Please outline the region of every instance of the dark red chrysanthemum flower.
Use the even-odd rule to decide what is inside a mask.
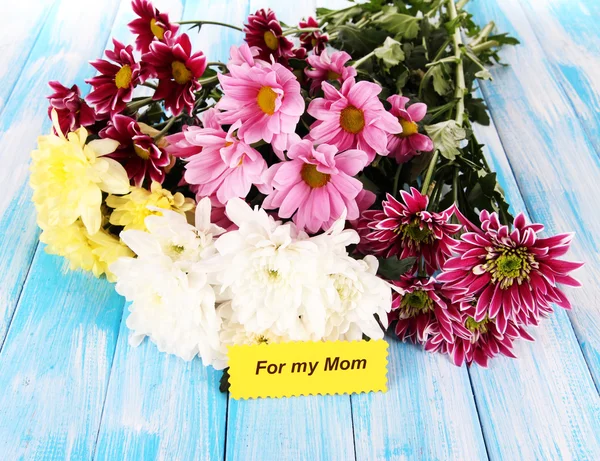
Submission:
[[[568,251],[573,234],[562,234],[542,239],[537,234],[543,230],[542,224],[527,224],[524,215],[520,214],[515,218],[512,231],[505,225],[500,224],[497,214],[484,211],[480,213],[481,230],[457,212],[457,216],[469,231],[461,235],[460,242],[455,248],[455,256],[444,264],[442,274],[437,278],[459,293],[456,297],[478,298],[473,317],[476,322],[482,322],[485,318],[495,319],[498,331],[503,334],[512,320],[519,325],[537,324],[540,317],[551,312],[553,302],[566,309],[571,309],[571,304],[558,285],[580,286],[579,282],[568,274],[584,264],[557,259]]]
[[[324,50],[329,39],[328,35],[319,31],[313,31],[311,32],[306,32],[301,34],[299,38],[302,46],[307,51],[313,50],[314,54],[320,54]],[[307,21],[299,21],[299,29],[310,28],[318,28],[319,24],[316,19],[312,17],[308,17]]]
[[[133,0],[132,5],[133,10],[139,17],[128,24],[129,29],[136,35],[136,49],[143,53],[148,52],[152,42],[156,40],[163,41],[165,32],[170,31],[174,36],[178,29],[178,25],[169,22],[168,14],[159,12],[148,0]]]
[[[425,343],[431,337],[442,336],[447,343],[453,342],[455,337],[468,337],[469,333],[460,323],[462,316],[456,305],[452,304],[444,293],[441,285],[432,278],[421,278],[410,275],[404,275],[397,281],[393,281],[394,289],[392,305],[392,309],[388,316],[389,323],[396,321],[395,334],[402,340],[409,340],[413,342]]]
[[[293,47],[293,43],[284,36],[281,26],[274,13],[271,9],[262,9],[248,16],[248,24],[244,26],[245,40],[250,47],[255,46],[261,51],[257,57],[271,63],[271,56],[278,62],[285,61],[289,58],[294,56]]]
[[[504,332],[500,332],[494,320],[487,317],[478,322],[474,319],[475,313],[475,305],[470,305],[467,310],[461,312],[462,319],[452,319],[453,326],[466,329],[469,335],[454,335],[450,342],[439,332],[431,336],[425,345],[425,349],[430,352],[441,352],[449,355],[455,365],[460,366],[466,362],[469,366],[473,361],[486,368],[489,359],[501,354],[509,357],[516,358],[512,350],[514,340],[521,338],[530,341],[534,340],[524,328],[511,320],[508,321]]]
[[[165,168],[170,165],[170,157],[163,149],[156,144],[153,138],[144,132],[136,121],[129,117],[117,114],[112,119],[108,126],[99,133],[102,138],[108,138],[118,141],[120,144],[117,150],[108,156],[121,163],[136,186],[141,187],[147,177],[152,181],[163,182],[165,175]]]
[[[416,188],[411,188],[411,192],[401,191],[403,204],[388,193],[387,200],[382,202],[383,210],[374,210],[365,212],[363,216],[370,220],[368,226],[372,231],[364,238],[381,246],[386,243],[386,249],[380,253],[387,257],[396,256],[403,258],[414,256],[418,258],[422,256],[425,262],[425,268],[428,274],[433,274],[436,270],[440,269],[448,257],[452,256],[452,249],[457,242],[451,237],[458,232],[462,226],[457,224],[451,224],[449,220],[455,209],[454,205],[441,212],[427,212],[428,196],[421,194]]]
[[[185,33],[176,37],[172,37],[170,32],[165,32],[164,42],[155,41],[151,44],[149,53],[144,54],[142,59],[151,67],[152,74],[159,79],[158,87],[153,96],[154,100],[164,100],[166,108],[170,110],[174,115],[178,115],[186,108],[191,115],[195,100],[194,92],[200,90],[201,86],[199,80],[206,68],[206,58],[202,52],[192,53],[192,46],[189,38]]]
[[[56,110],[61,131],[65,134],[75,130],[82,126],[86,127],[94,124],[98,118],[94,110],[86,104],[85,100],[80,97],[80,91],[77,85],[73,85],[71,88],[67,88],[57,81],[52,81],[48,83],[54,92],[48,97],[50,104],[48,110],[48,114],[51,118],[52,109]]]
[[[85,81],[92,85],[93,89],[86,98],[87,102],[94,105],[99,114],[114,114],[122,112],[126,107],[127,103],[131,101],[133,93],[133,89],[147,78],[147,73],[142,70],[140,63],[136,62],[133,53],[132,45],[126,46],[113,38],[114,50],[106,50],[105,55],[111,62],[101,59],[90,62],[101,74]]]

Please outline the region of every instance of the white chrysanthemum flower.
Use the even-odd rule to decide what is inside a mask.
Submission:
[[[282,224],[257,207],[253,211],[242,199],[232,199],[227,204],[226,211],[230,220],[238,226],[238,230],[227,232],[216,241],[215,245],[222,258],[225,269],[221,274],[222,290],[227,290],[231,298],[231,307],[236,317],[248,332],[259,334],[267,330],[277,336],[285,336],[292,340],[320,339],[324,335],[326,317],[319,286],[319,257],[318,248],[304,232],[299,232],[293,223]]]
[[[365,335],[372,339],[382,339],[384,333],[375,316],[377,316],[384,327],[388,324],[387,314],[391,309],[391,289],[388,283],[376,276],[378,261],[374,256],[368,256],[361,260],[357,260],[347,255],[346,245],[358,243],[360,236],[353,230],[344,230],[345,217],[343,215],[327,232],[311,239],[320,247],[320,266],[323,271],[325,304],[327,312],[326,331],[323,340],[360,340]]]
[[[196,227],[188,224],[185,217],[178,213],[161,209],[162,216],[148,216],[145,221],[148,232],[133,230],[121,232],[121,238],[136,253],[137,258],[121,258],[110,267],[117,277],[116,290],[131,302],[127,326],[133,331],[129,341],[136,347],[146,335],[155,343],[160,351],[171,353],[189,361],[199,353],[205,364],[211,364],[220,347],[219,333],[221,321],[215,310],[216,295],[211,280],[214,276],[214,238],[224,230],[210,223],[210,199],[203,199],[198,205],[196,212]]]

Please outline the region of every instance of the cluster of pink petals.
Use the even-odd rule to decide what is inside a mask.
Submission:
[[[456,224],[450,224],[450,219],[455,210],[454,206],[440,212],[427,211],[429,197],[420,193],[417,189],[411,188],[410,192],[400,191],[403,203],[388,193],[386,201],[382,202],[383,210],[368,210],[363,215],[367,222],[368,233],[363,233],[366,246],[371,245],[371,250],[386,257],[396,256],[401,259],[411,257],[423,257],[427,273],[431,275],[442,267],[448,258],[452,255],[452,251],[457,242],[453,237],[463,226]]]
[[[458,212],[457,215],[468,231],[461,235],[460,242],[455,248],[455,256],[446,262],[439,279],[458,294],[454,297],[477,298],[473,319],[478,322],[493,318],[499,332],[504,334],[511,320],[519,325],[537,325],[540,318],[552,311],[551,303],[555,303],[566,309],[571,309],[571,304],[558,285],[580,286],[579,282],[568,274],[584,264],[557,259],[567,253],[573,234],[561,234],[543,239],[537,234],[543,230],[542,224],[527,224],[524,214],[520,214],[515,218],[512,232],[507,225],[501,225],[496,213],[490,213],[485,210],[480,213],[481,229],[474,225]]]
[[[179,115],[185,108],[191,115],[195,100],[194,92],[200,90],[201,84],[198,80],[206,70],[206,59],[202,51],[193,53],[189,37],[185,33],[175,37],[168,30],[164,36],[164,41],[155,41],[151,43],[149,52],[144,54],[142,58],[150,67],[152,76],[159,79],[158,87],[153,96],[153,100],[164,100],[165,106],[175,115]]]
[[[162,183],[165,177],[165,170],[170,164],[170,159],[168,155],[163,149],[156,145],[152,137],[142,132],[141,128],[135,120],[123,115],[118,114],[113,116],[107,127],[100,132],[100,137],[113,139],[121,143],[114,153],[108,155],[123,165],[129,177],[137,187],[141,187],[146,179],[150,182],[155,181]]]
[[[344,65],[352,58],[349,54],[343,51],[335,51],[331,55],[324,51],[317,55],[312,55],[307,57],[307,62],[312,68],[305,69],[305,73],[311,82],[310,91],[312,95],[320,90],[322,82],[327,81],[337,81],[341,84],[347,79],[355,77],[357,73],[354,67]]]
[[[402,133],[389,135],[388,140],[387,147],[389,151],[389,155],[394,157],[398,163],[405,163],[421,152],[425,152],[433,150],[433,143],[431,139],[425,135],[419,133],[417,122],[421,121],[425,116],[427,111],[427,106],[423,103],[415,103],[406,108],[409,98],[397,95],[392,95],[387,99],[392,107],[390,112],[397,117],[403,128]]]
[[[169,31],[174,35],[178,31],[178,26],[169,22],[168,14],[159,12],[148,0],[133,0],[132,5],[133,10],[139,17],[128,24],[129,29],[136,35],[136,48],[143,53],[149,52],[151,43],[156,40],[163,41],[165,32]]]
[[[197,186],[195,190],[198,197],[214,196],[223,206],[232,198],[236,197],[245,198],[253,184],[261,188],[263,184],[262,175],[267,169],[267,165],[261,154],[247,144],[237,138],[235,132],[239,129],[241,124],[237,122],[230,126],[228,132],[224,131],[218,118],[218,112],[214,109],[209,109],[204,114],[203,122],[204,128],[192,126],[184,127],[183,131],[166,137],[169,144],[167,151],[174,156],[183,158],[187,160],[184,178],[187,183]]]
[[[228,64],[229,74],[219,74],[219,78],[224,94],[216,106],[221,112],[220,121],[224,124],[233,124],[239,120],[242,124],[238,132],[239,138],[250,144],[261,140],[270,143],[279,135],[288,135],[294,133],[300,117],[304,112],[305,105],[300,90],[300,84],[292,72],[279,63],[268,64],[262,61],[256,62],[252,59],[252,64],[245,62],[239,65],[233,64]],[[245,59],[252,58],[246,53]],[[243,52],[241,46],[239,51]]]
[[[328,34],[319,31],[314,31],[312,32],[307,32],[301,33],[299,37],[302,47],[307,51],[313,51],[316,56],[325,50],[326,44],[329,40]],[[319,28],[319,23],[314,17],[308,17],[308,19],[299,21],[298,29],[313,28]]]
[[[411,275],[401,276],[400,280],[392,282],[394,286],[392,309],[388,316],[389,323],[396,322],[395,333],[401,340],[409,340],[416,343],[424,343],[433,337],[441,337],[449,344],[453,343],[456,337],[469,338],[469,332],[461,323],[462,316],[457,306],[451,303],[443,293],[441,285],[432,278],[421,278]]]
[[[65,87],[59,81],[50,81],[49,85],[54,92],[48,98],[50,104],[48,110],[48,115],[51,116],[52,109],[56,111],[60,128],[62,133],[67,133],[75,130],[82,126],[87,127],[92,125],[97,121],[98,117],[94,110],[86,104],[85,100],[81,99],[79,87],[75,84],[70,88]]]
[[[362,188],[362,184],[354,176],[367,165],[367,156],[363,151],[351,150],[339,153],[337,148],[323,143],[315,148],[310,140],[304,140],[291,146],[287,153],[289,161],[278,163],[269,168],[265,176],[267,184],[274,189],[263,202],[263,209],[279,209],[278,214],[281,218],[292,218],[298,227],[311,233],[328,228],[347,210],[347,219],[351,220],[359,218],[359,210],[356,199]]]
[[[133,49],[131,45],[126,46],[113,38],[114,50],[106,50],[105,55],[111,62],[101,59],[90,62],[101,74],[85,81],[94,88],[86,98],[87,102],[95,106],[96,111],[100,114],[113,114],[122,112],[133,97],[133,89],[148,77],[147,73],[135,59],[133,55]]]
[[[358,149],[367,153],[369,162],[373,161],[377,153],[381,155],[387,155],[387,138],[388,134],[402,133],[402,128],[396,117],[386,111],[378,96],[382,89],[378,84],[366,81],[355,82],[354,78],[349,78],[343,82],[340,91],[327,82],[323,82],[321,86],[324,92],[324,98],[316,98],[311,101],[307,110],[317,121],[312,124],[309,135],[316,144],[326,143],[334,145],[341,151],[349,149]]]
[[[285,61],[289,58],[294,56],[293,47],[293,43],[284,36],[281,25],[277,19],[275,13],[270,9],[260,9],[255,13],[248,16],[248,23],[244,28],[246,43],[251,47],[257,47],[259,51],[259,57],[267,62],[271,62],[271,57],[276,61]]]

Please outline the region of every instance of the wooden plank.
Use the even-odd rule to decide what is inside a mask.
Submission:
[[[504,357],[495,358],[487,370],[474,365],[469,370],[489,457],[493,460],[516,459],[558,459],[589,460],[598,459],[600,447],[597,428],[600,421],[600,402],[566,313],[560,310],[538,328],[530,330],[536,341],[532,343],[522,341],[515,344],[516,360]],[[498,179],[505,192],[514,212],[526,210],[528,195],[521,195],[513,171],[521,161],[507,158],[504,148],[506,137],[501,140],[493,122],[489,127],[475,126],[478,141],[486,144],[485,152],[492,169],[498,173]],[[489,103],[495,119],[501,114],[502,123],[515,112],[498,99],[490,99]],[[510,69],[495,72],[495,80],[487,88],[503,88]],[[530,133],[507,131],[504,135],[524,143]],[[510,92],[510,100],[520,100],[519,93]],[[575,303],[575,309],[586,307]]]
[[[159,352],[154,344],[146,341],[136,349],[128,345],[129,331],[125,324],[127,310],[123,318],[96,448],[95,460],[129,460],[152,459],[185,460],[222,460],[224,456],[227,396],[219,392],[220,372],[204,367],[198,358],[190,362]],[[172,19],[182,16],[186,19],[203,18],[219,19],[218,11],[224,11],[221,4],[208,7],[208,2],[188,2],[183,9],[183,3],[171,2],[155,3],[162,11],[168,11]],[[210,61],[226,58],[228,52],[219,36],[221,29],[206,27],[199,36],[194,29],[189,33],[194,49],[203,50]],[[131,20],[131,14],[125,11],[124,19]]]
[[[38,38],[51,9],[55,3],[55,0],[24,0],[17,2],[13,2],[9,5],[7,1],[0,10],[4,26],[0,30],[0,80],[2,84],[0,88],[0,113],[4,107],[14,87],[19,80],[23,68]]]
[[[354,459],[354,454],[350,398],[346,395],[341,396],[313,396],[282,399],[244,400],[229,399],[226,459],[244,461],[249,459],[264,460],[306,460],[343,461]],[[280,20],[292,25],[303,17],[313,13],[315,5],[312,1],[296,2],[279,2],[266,0],[250,1],[249,12],[253,13],[259,9],[269,7],[274,10]],[[244,18],[235,20],[238,25],[242,23]]]
[[[600,2],[593,0],[537,0],[533,2],[520,0],[520,3],[529,20],[529,24],[535,33],[548,61],[555,73],[555,76],[574,107],[574,111],[595,148],[597,153],[600,153],[600,85],[600,35],[598,31],[598,19],[600,15]]]
[[[28,176],[29,154],[36,144],[36,136],[51,129],[47,115],[47,101],[45,97],[49,92],[48,81],[57,79],[66,83],[77,83],[81,87],[85,78],[92,76],[94,69],[87,65],[88,60],[98,57],[102,53],[116,9],[117,0],[112,0],[103,4],[95,2],[89,4],[75,0],[65,0],[53,8],[5,106],[0,119],[0,182],[3,186],[3,192],[0,196],[0,259],[3,263],[0,268],[0,345],[2,344],[35,250],[39,233],[35,223],[34,207],[31,203],[31,192],[26,182]]]

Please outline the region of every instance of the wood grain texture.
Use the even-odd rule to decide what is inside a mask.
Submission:
[[[48,131],[50,127],[45,96],[49,93],[48,80],[59,80],[67,84],[85,85],[83,79],[93,76],[93,68],[87,65],[88,60],[98,57],[102,53],[116,10],[117,0],[89,4],[75,0],[64,0],[53,8],[28,58],[0,117],[0,183],[3,187],[0,202],[0,281],[0,346],[3,341],[19,295],[36,248],[39,233],[35,221],[34,207],[31,203],[31,192],[26,183],[28,175],[29,157],[31,150],[35,148],[37,136]]]
[[[595,460],[600,456],[599,424],[600,420],[600,401],[566,313],[559,309],[550,319],[542,322],[540,327],[530,330],[536,341],[532,343],[521,341],[515,344],[516,359],[501,357],[495,358],[487,369],[472,365],[469,371],[490,460],[518,459],[523,460]],[[527,198],[523,201],[509,162],[503,147],[504,137],[500,140],[496,127],[502,134],[502,129],[492,124],[488,127],[475,126],[478,141],[486,144],[485,152],[492,169],[498,173],[498,179],[505,192],[514,212],[525,211]],[[494,115],[510,116],[501,105],[494,101],[489,101]],[[501,86],[508,69],[495,73],[494,85]],[[585,304],[574,308],[585,309]]]
[[[220,373],[211,368],[204,367],[198,358],[188,363],[174,356],[161,353],[147,340],[137,348],[132,348],[128,343],[129,331],[124,323],[129,312],[125,312],[123,318],[98,438],[95,460],[138,460],[145,459],[168,460],[222,460],[224,456],[227,396],[219,392]],[[193,2],[189,1],[185,4],[176,1],[164,2],[155,4],[163,11],[168,11],[173,20],[181,17],[185,19],[204,18],[218,19],[217,8],[208,10],[206,2]],[[188,33],[195,49],[204,51],[210,61],[224,59],[227,54],[217,30],[204,29],[199,36],[195,30]],[[126,23],[132,19],[132,14],[127,4],[125,9],[119,11],[116,24]]]

